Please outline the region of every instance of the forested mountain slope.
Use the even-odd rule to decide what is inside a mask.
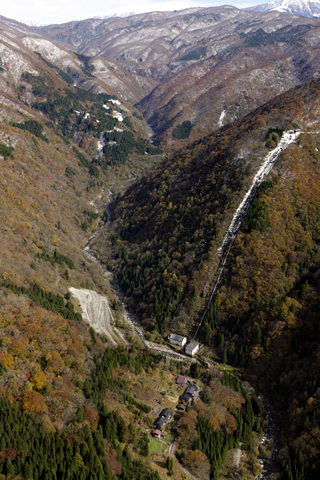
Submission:
[[[38,69],[49,72],[57,77],[62,75],[67,83],[97,93],[105,93],[122,96],[132,103],[136,102],[153,88],[154,84],[152,80],[145,82],[147,87],[143,86],[139,76],[123,70],[119,63],[102,58],[93,58],[83,55],[77,55],[60,43],[56,42],[45,33],[18,22],[0,16],[1,38],[0,44],[1,72],[1,80],[8,77],[9,84],[2,84],[3,96],[10,92],[13,97],[17,95],[17,90],[12,90],[14,84],[18,89],[21,74],[25,72],[35,75],[40,73]],[[48,63],[40,62],[36,54],[41,54]]]
[[[129,303],[153,337],[164,336],[171,331],[190,336],[210,293],[210,282],[219,261],[218,251],[227,227],[263,157],[276,143],[283,129],[301,128],[303,132],[296,143],[283,152],[268,178],[262,185],[232,249],[220,287],[200,333],[200,339],[231,363],[245,367],[252,380],[264,391],[271,392],[277,405],[286,411],[283,434],[282,460],[287,462],[285,478],[312,478],[316,478],[319,445],[315,437],[318,426],[319,393],[318,386],[319,300],[318,296],[320,187],[318,123],[320,100],[320,81],[310,81],[276,98],[240,121],[230,124],[178,153],[156,169],[152,175],[137,182],[114,206],[113,234],[108,244],[96,244],[101,254],[106,245],[114,252],[112,267],[119,272],[120,282]]]
[[[296,143],[284,151],[254,201],[230,255],[220,287],[200,333],[200,339],[231,363],[245,367],[252,379],[263,390],[271,392],[278,406],[286,409],[284,436],[281,458],[287,463],[292,453],[292,461],[287,464],[285,478],[290,478],[290,472],[305,472],[301,478],[316,478],[319,445],[314,436],[318,428],[319,390],[318,370],[319,344],[319,229],[320,187],[318,123],[320,100],[320,81],[311,81],[288,91],[241,120],[230,124],[170,158],[150,176],[141,180],[115,203],[112,243],[114,254],[113,267],[119,271],[120,283],[131,306],[155,336],[173,331],[183,334],[191,333],[210,292],[209,286],[219,259],[218,252],[226,229],[264,155],[275,145],[284,128],[301,128],[303,132]],[[292,462],[297,454],[298,459],[294,467]]]
[[[139,181],[126,192],[125,196],[118,199],[114,207],[113,227],[115,232],[113,244],[117,254],[119,269],[122,273],[122,280],[129,297],[139,299],[139,310],[163,327],[182,312],[191,316],[195,294],[201,294],[212,272],[212,266],[218,262],[217,250],[220,246],[228,225],[262,160],[275,143],[272,137],[276,131],[307,125],[308,118],[316,119],[319,81],[312,81],[288,92],[256,110],[242,120],[229,124],[171,157],[149,175]],[[160,286],[176,291],[176,302],[161,307],[164,311],[155,309],[156,296]],[[143,280],[145,268],[148,278]],[[136,264],[141,267],[132,269]]]
[[[295,17],[290,17],[291,22],[287,24],[287,17],[269,18],[267,14],[262,14],[259,21],[253,18],[242,19],[240,14],[235,13],[229,22],[217,22],[225,35],[216,39],[209,38],[204,47],[198,47],[206,49],[207,54],[200,56],[198,61],[192,59],[191,51],[189,61],[185,62],[185,68],[178,69],[156,86],[151,93],[137,104],[156,133],[160,142],[167,146],[175,148],[203,136],[233,120],[238,119],[275,96],[305,81],[318,77],[319,53],[318,47],[319,21],[303,19],[302,23]],[[193,127],[189,134],[180,135],[175,127],[189,120]],[[209,54],[211,45],[215,51]]]
[[[129,167],[124,165],[133,156],[136,160],[136,167],[143,170],[153,163],[152,157],[145,155],[146,149],[150,153],[156,152],[148,141],[148,128],[140,115],[129,104],[119,100],[112,89],[92,75],[87,57],[79,57],[42,37],[27,26],[1,18],[2,32],[0,42],[0,74],[1,94],[0,117],[1,126],[0,141],[0,151],[2,168],[1,182],[2,240],[1,275],[3,279],[25,285],[36,280],[49,288],[59,290],[59,281],[66,290],[69,276],[73,277],[73,284],[93,285],[93,272],[89,273],[81,247],[89,231],[97,227],[98,215],[90,201],[99,194],[109,175],[113,175],[112,167],[134,171],[135,166],[129,161]],[[59,258],[58,254],[63,255],[71,261]]]
[[[147,353],[136,352],[132,361],[122,347],[116,350],[107,337],[98,335],[82,320],[78,304],[72,301],[68,287],[92,289],[108,296],[111,305],[117,298],[100,266],[87,256],[82,249],[88,238],[102,225],[99,210],[108,199],[107,185],[116,175],[123,176],[149,168],[154,161],[152,146],[148,141],[148,128],[138,113],[116,97],[114,90],[93,77],[84,57],[79,58],[16,22],[1,18],[0,119],[0,161],[1,165],[0,194],[1,227],[0,296],[0,479],[59,479],[160,478],[155,465],[144,459],[148,452],[148,441],[137,425],[128,427],[141,413],[152,409],[134,396],[121,379],[121,369],[115,373],[116,367],[133,368],[135,379],[147,368],[152,369],[161,359]],[[104,406],[106,392],[119,400],[112,409]],[[128,395],[126,402],[135,413],[124,407],[119,388]],[[122,404],[121,415],[115,410]],[[119,343],[126,343],[114,335]],[[111,148],[117,142],[118,150]]]
[[[274,12],[262,16],[258,13],[241,10],[231,6],[215,7],[167,12],[155,12],[135,15],[123,18],[89,19],[78,22],[70,22],[65,24],[44,26],[38,30],[49,35],[57,41],[61,41],[65,44],[81,53],[89,55],[104,57],[117,61],[129,71],[133,71],[146,77],[150,77],[159,82],[176,72],[183,70],[188,63],[201,64],[203,59],[223,52],[226,48],[236,46],[240,36],[253,35],[260,27],[268,33],[276,32],[279,28],[294,27],[301,25],[318,25],[317,20],[296,18],[291,15]]]

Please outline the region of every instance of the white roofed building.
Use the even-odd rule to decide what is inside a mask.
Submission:
[[[169,334],[168,338],[168,342],[174,345],[179,345],[177,346],[183,347],[187,342],[187,337],[184,337],[179,335],[173,334]]]
[[[192,341],[186,346],[185,351],[186,355],[193,356],[199,351],[200,347],[201,346],[197,343],[193,341]]]

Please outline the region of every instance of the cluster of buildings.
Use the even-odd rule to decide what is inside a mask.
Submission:
[[[164,408],[161,412],[157,418],[154,423],[154,429],[152,432],[152,436],[158,439],[165,435],[160,431],[172,418],[172,412],[170,408]],[[180,402],[186,402],[187,405],[191,405],[192,401],[196,401],[201,394],[200,389],[198,385],[194,383],[190,384],[190,381],[188,381],[189,385],[184,392],[179,398]],[[176,385],[185,385],[187,382],[187,378],[184,376],[178,376],[176,380]],[[177,410],[186,411],[186,404],[181,403],[176,406]]]
[[[181,346],[179,347],[184,348],[184,352],[189,356],[193,356],[199,351],[200,347],[200,346],[197,342],[193,341],[191,341],[187,346],[187,337],[182,336],[174,334],[169,334],[168,338],[168,342],[174,345]]]
[[[176,345],[184,349],[185,354],[192,357],[198,352],[200,348],[200,344],[192,340],[188,345],[187,342],[187,337],[175,334],[168,334],[168,342],[172,344],[172,345]],[[171,421],[172,417],[172,412],[170,408],[164,408],[161,412],[157,418],[154,423],[154,429],[151,433],[154,438],[159,439],[165,436],[161,431],[161,430],[167,423]],[[200,391],[199,387],[195,384],[192,384],[187,387],[185,391],[179,398],[181,402],[186,402],[187,405],[191,405],[192,400],[196,401],[199,395]],[[187,382],[187,378],[181,375],[177,377],[176,381],[176,385],[185,385]],[[176,408],[179,410],[186,411],[186,405],[182,403],[179,403]]]

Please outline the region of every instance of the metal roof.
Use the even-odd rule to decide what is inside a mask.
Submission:
[[[161,427],[166,423],[168,419],[166,418],[168,417],[159,417],[155,420],[154,425],[157,425]]]
[[[169,417],[172,413],[170,408],[165,408],[165,410],[164,408],[160,414],[161,418],[162,416],[165,417]]]
[[[187,337],[182,336],[175,334],[169,334],[168,336],[168,340],[170,341],[174,341],[181,342],[187,341]]]
[[[193,396],[197,390],[197,388],[193,385],[192,385],[188,387],[185,393],[189,394]]]
[[[177,376],[176,383],[179,384],[185,384],[186,382],[186,377],[184,376],[179,376],[178,378]]]
[[[199,344],[193,341],[191,341],[185,348],[186,355],[187,354],[191,355],[193,353],[194,349],[199,348]]]

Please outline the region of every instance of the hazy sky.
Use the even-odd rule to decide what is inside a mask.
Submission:
[[[205,7],[216,6],[226,4],[233,5],[240,8],[261,3],[267,3],[268,0],[231,0],[229,3],[228,0],[195,0],[142,0],[138,3],[130,2],[127,0],[111,0],[107,1],[99,0],[27,0],[8,0],[1,5],[0,10],[0,15],[24,22],[33,20],[42,24],[61,23],[73,20],[80,20],[101,15],[107,15],[111,13],[131,12],[135,11],[139,13],[158,10],[165,11],[178,10],[191,7]]]

